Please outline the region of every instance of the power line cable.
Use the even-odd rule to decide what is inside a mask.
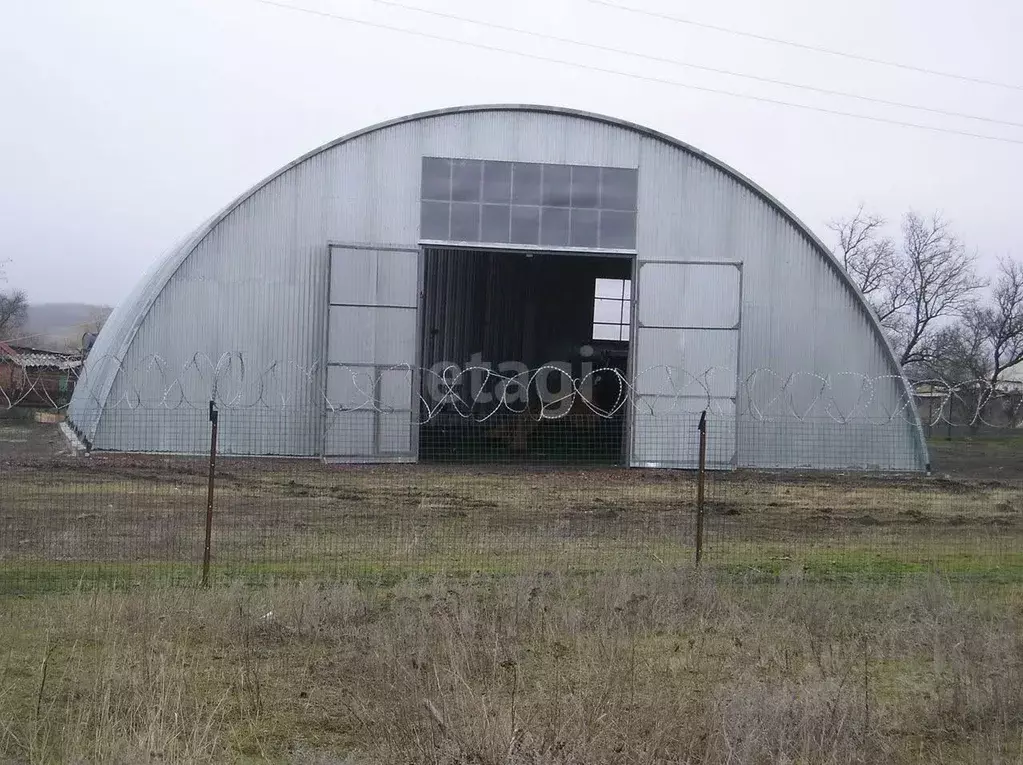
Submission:
[[[256,3],[296,12],[453,44],[591,71],[692,90],[839,116],[916,129],[1012,144],[1023,144],[1023,140],[899,120],[872,115],[861,114],[760,96],[691,84],[671,79],[633,73],[537,54],[405,28],[348,16],[296,6],[271,0],[249,0]]]
[[[1023,91],[1023,85],[1004,82],[951,72],[895,61],[877,58],[750,32],[694,20],[651,10],[622,5],[606,0],[587,0],[591,3],[648,17],[715,31],[818,53],[935,76],[983,85],[1019,91]]]
[[[821,94],[853,99],[895,107],[921,111],[939,115],[1023,128],[1023,123],[1007,120],[878,98],[864,95],[739,72],[624,49],[491,22],[473,19],[453,14],[408,5],[390,0],[369,0],[379,5],[411,11],[449,20],[467,23],[491,29],[531,36],[541,39],[578,46],[595,50],[623,55],[665,64],[804,90]]]

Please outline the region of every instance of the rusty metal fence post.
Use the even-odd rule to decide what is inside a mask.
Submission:
[[[704,520],[704,507],[707,435],[707,413],[705,409],[701,414],[698,426],[699,434],[699,447],[697,489],[697,506],[695,552],[695,564],[699,566],[702,559]]]
[[[209,403],[209,420],[211,424],[211,436],[209,456],[209,467],[204,549],[202,575],[202,587],[209,587],[209,573],[211,558],[211,545],[213,518],[216,456],[218,431],[218,412],[215,401],[211,399]]]

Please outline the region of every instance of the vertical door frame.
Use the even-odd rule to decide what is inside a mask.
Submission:
[[[630,331],[630,374],[634,400],[642,397],[637,390],[637,376],[640,371],[635,363],[639,352],[640,333],[644,326],[639,319],[641,299],[641,272],[644,265],[708,266],[732,266],[738,269],[737,314],[735,326],[730,327],[705,327],[695,326],[661,327],[652,326],[648,328],[674,329],[679,330],[736,331],[735,378],[735,394],[731,397],[735,410],[734,451],[730,467],[735,468],[739,462],[739,429],[740,367],[742,345],[744,266],[743,261],[727,260],[654,260],[637,258],[634,267],[635,276],[632,287],[633,307],[633,327]],[[629,421],[629,431],[628,466],[633,467],[681,467],[673,464],[658,462],[645,462],[638,464],[634,461],[637,406],[633,403]],[[674,398],[706,398],[703,396],[677,396]]]
[[[416,255],[416,280],[414,306],[381,304],[363,306],[369,308],[415,310],[415,332],[413,358],[410,362],[409,419],[409,450],[400,452],[382,452],[381,447],[381,418],[379,410],[371,410],[374,416],[372,455],[333,455],[328,453],[327,440],[329,431],[328,408],[323,401],[321,452],[321,458],[326,461],[342,463],[386,463],[417,462],[419,457],[418,396],[418,387],[421,383],[419,366],[421,353],[419,339],[421,332],[423,284],[423,252],[420,246],[382,245],[366,243],[352,243],[329,240],[326,246],[326,303],[325,325],[321,342],[324,350],[323,379],[323,392],[327,396],[330,367],[340,367],[372,370],[374,386],[374,400],[379,402],[383,372],[395,365],[372,363],[353,363],[331,362],[330,357],[330,313],[333,306],[331,290],[333,272],[332,257],[333,250],[406,253]]]

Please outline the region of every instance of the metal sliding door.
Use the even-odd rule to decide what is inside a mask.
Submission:
[[[331,245],[328,332],[327,341],[325,458],[346,461],[401,462],[415,460],[417,441],[414,406],[416,376],[419,250],[349,245]]]
[[[678,262],[643,262],[638,265],[637,315],[634,358],[635,404],[633,411],[631,465],[694,468],[698,463],[698,422],[704,409],[708,414],[708,466],[721,469],[734,466],[736,457],[736,425],[741,279],[741,263]]]

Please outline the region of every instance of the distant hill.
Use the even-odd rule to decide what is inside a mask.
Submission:
[[[46,303],[29,305],[26,322],[17,334],[24,339],[17,344],[57,351],[75,350],[80,349],[83,334],[87,331],[97,331],[112,310],[109,306],[73,303]]]

